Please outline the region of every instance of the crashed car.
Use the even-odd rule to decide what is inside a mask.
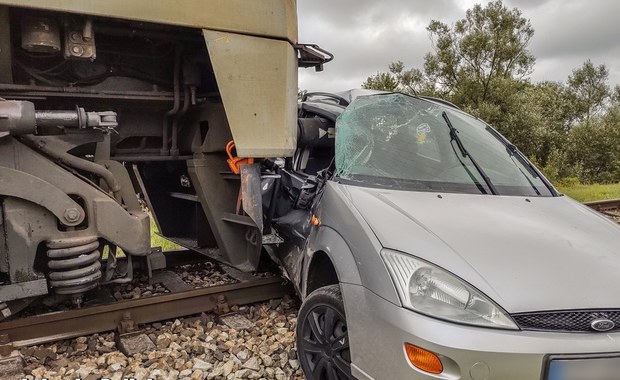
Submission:
[[[336,95],[310,93],[299,105],[299,147],[293,158],[272,161],[272,174],[263,180],[263,195],[270,222],[282,241],[265,247],[271,257],[282,265],[303,300],[297,323],[297,351],[307,379],[483,379],[604,380],[617,379],[620,366],[620,302],[615,289],[620,271],[620,228],[610,220],[558,192],[516,147],[484,122],[441,100],[400,94],[354,91]]]

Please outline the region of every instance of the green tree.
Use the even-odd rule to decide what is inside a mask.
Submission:
[[[571,118],[573,107],[567,89],[561,82],[542,82],[533,85],[529,85],[523,90],[512,95],[510,100],[511,108],[507,114],[507,120],[498,121],[507,135],[518,136],[518,146],[539,164],[543,166],[547,165],[552,157],[558,157],[558,153],[565,150],[568,142],[568,133],[572,127]],[[558,168],[559,173],[564,174],[563,168]]]
[[[599,182],[603,183],[616,182],[620,179],[620,112],[619,108],[614,108],[604,115],[592,117],[589,123],[584,122],[572,129],[570,133],[570,145],[567,150],[566,156],[569,164],[580,167],[579,177],[582,182],[590,183]]]
[[[609,71],[605,65],[595,66],[589,59],[579,68],[573,70],[567,81],[570,94],[574,100],[575,110],[574,116],[577,121],[584,122],[589,125],[593,117],[600,115],[607,105],[612,95],[608,82],[609,76]]]
[[[488,3],[485,7],[478,4],[466,11],[465,17],[451,26],[434,19],[427,28],[435,51],[425,56],[424,71],[428,81],[435,84],[437,92],[444,94],[457,104],[476,108],[487,102],[496,103],[501,100],[504,87],[512,85],[512,80],[522,80],[532,72],[536,60],[527,48],[534,33],[530,21],[524,18],[518,9],[508,9],[500,0]]]
[[[367,89],[372,89],[376,90],[392,92],[397,91],[398,87],[398,81],[395,76],[391,73],[387,72],[379,72],[372,76],[368,77],[364,83],[362,84],[362,88]]]
[[[574,69],[567,79],[566,90],[569,103],[571,107],[565,118],[572,127],[568,132],[568,143],[564,150],[565,161],[564,165],[570,168],[579,168],[572,174],[577,174],[582,182],[616,182],[620,180],[620,89],[617,85],[612,92],[608,83],[609,77],[609,71],[605,65],[595,65],[588,59],[581,67]]]
[[[416,68],[406,69],[403,61],[396,61],[388,65],[389,72],[380,72],[367,78],[365,82],[362,84],[362,88],[394,92],[395,91],[412,95],[434,95],[434,92],[421,70]]]

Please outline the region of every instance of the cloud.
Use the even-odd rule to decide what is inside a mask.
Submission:
[[[511,0],[505,3],[512,7],[510,8],[514,8],[514,7],[518,8],[522,10],[530,10],[538,8],[550,2],[550,0]]]
[[[325,66],[325,72],[315,73],[309,70],[300,70],[300,88],[312,91],[340,91],[352,88],[359,88],[365,79],[379,71],[385,71],[390,62],[401,60],[408,66],[422,66],[424,56],[431,48],[428,34],[425,29],[431,19],[435,18],[444,20],[448,10],[457,8],[453,0],[421,1],[386,0],[381,2],[364,0],[355,2],[316,0],[301,0],[298,4],[298,13],[300,32],[300,41],[316,43],[334,54],[335,59]]]
[[[323,90],[342,90],[343,88],[333,88],[334,86],[346,83],[349,87],[359,87],[368,76],[380,71],[385,71],[390,62],[400,59],[408,65],[417,66],[421,65],[423,61],[423,56],[429,49],[428,36],[423,26],[416,28],[408,28],[402,25],[395,25],[390,27],[374,28],[362,28],[351,30],[343,30],[338,33],[338,38],[334,38],[329,34],[317,34],[316,39],[319,45],[333,53],[335,57],[333,61],[327,64],[324,72],[315,74],[303,72],[302,79],[315,80],[328,83],[331,88]],[[313,83],[307,82],[308,89],[313,88]]]
[[[432,1],[422,0],[384,0],[380,1],[372,0],[339,1],[327,0],[298,0],[298,11],[299,23],[302,28],[309,26],[308,22],[319,20],[337,28],[365,27],[370,24],[374,25],[389,24],[399,15],[414,15],[427,20],[430,15],[436,18],[442,14],[451,14],[459,0],[436,0]]]
[[[532,51],[542,58],[553,57],[572,57],[576,56],[587,57],[607,52],[614,47],[619,45],[620,25],[617,20],[620,9],[620,2],[612,1],[603,2],[575,1],[558,1],[548,2],[531,15],[531,21],[537,33],[532,42]]]
[[[463,17],[466,11],[479,1],[473,0],[355,0],[344,1],[322,0],[298,0],[299,38],[301,42],[316,43],[336,56],[334,61],[327,64],[323,72],[315,73],[309,69],[300,69],[299,88],[314,91],[339,91],[351,88],[359,88],[365,79],[379,71],[386,71],[389,63],[401,59],[407,67],[422,67],[424,55],[432,50],[426,27],[433,18],[450,24]],[[612,84],[620,82],[620,29],[620,23],[615,20],[620,12],[620,2],[612,0],[504,0],[508,8],[517,7],[531,22],[536,32],[529,49],[538,58],[532,79],[564,81],[574,68],[579,67],[588,57],[596,64],[606,63],[610,70],[610,80]]]

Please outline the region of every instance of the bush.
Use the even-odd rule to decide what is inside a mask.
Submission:
[[[573,177],[569,177],[558,180],[555,184],[557,185],[557,186],[569,188],[575,187],[581,185],[579,178]]]

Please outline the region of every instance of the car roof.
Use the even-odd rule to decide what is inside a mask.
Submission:
[[[335,120],[344,110],[347,106],[357,98],[363,96],[367,96],[381,94],[389,94],[394,92],[365,89],[351,89],[346,91],[333,93],[323,92],[314,92],[306,93],[303,98],[300,107],[305,110],[330,119]],[[415,96],[418,98],[434,103],[460,110],[457,106],[450,102],[440,98],[425,96]]]

